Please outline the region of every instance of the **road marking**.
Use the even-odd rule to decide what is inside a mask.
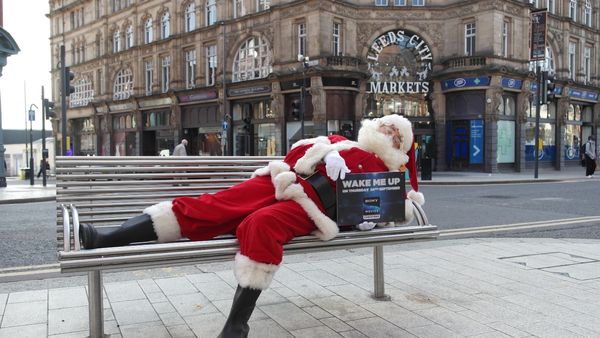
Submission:
[[[549,220],[528,222],[508,224],[476,227],[463,228],[444,230],[440,230],[440,237],[452,236],[468,234],[483,233],[517,230],[539,228],[552,227],[556,226],[592,222],[600,222],[600,216],[584,216],[586,217],[569,218],[565,219]]]

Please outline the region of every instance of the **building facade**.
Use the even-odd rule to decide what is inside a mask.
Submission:
[[[156,155],[169,153],[182,138],[189,139],[188,155],[283,155],[297,139],[335,133],[355,138],[362,119],[396,113],[409,117],[415,128],[415,141],[424,156],[432,157],[438,170],[521,171],[535,166],[536,66],[556,77],[555,100],[540,106],[538,164],[558,169],[579,163],[579,146],[584,139],[600,132],[598,96],[600,91],[599,32],[599,0],[496,1],[422,0],[289,1],[285,0],[50,0],[53,100],[60,102],[60,46],[66,49],[65,63],[73,71],[75,92],[68,99],[66,134],[68,152],[77,155]],[[548,8],[546,47],[541,61],[530,62],[531,11]],[[53,121],[58,147],[62,138],[60,116]]]

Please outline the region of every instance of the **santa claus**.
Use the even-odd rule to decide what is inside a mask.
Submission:
[[[127,245],[133,242],[155,241],[164,242],[174,241],[184,237],[194,241],[207,240],[223,234],[235,234],[238,239],[240,249],[235,258],[234,271],[238,284],[230,314],[219,337],[245,337],[248,332],[248,322],[260,292],[269,287],[273,277],[282,262],[283,245],[295,237],[311,234],[323,240],[330,240],[338,234],[339,228],[336,222],[335,187],[337,178],[344,178],[347,173],[359,173],[397,171],[404,166],[408,169],[412,189],[406,196],[421,205],[425,203],[423,194],[418,191],[412,127],[408,120],[398,115],[388,115],[381,118],[363,121],[356,143],[337,135],[302,140],[294,144],[283,161],[273,161],[267,166],[256,171],[251,179],[225,190],[212,194],[204,194],[198,197],[183,197],[151,206],[144,210],[143,214],[128,220],[119,227],[112,229],[95,228],[88,225],[81,225],[80,233],[83,247],[87,249],[92,248]],[[412,203],[405,203],[405,223],[413,219]],[[369,222],[364,222],[355,226],[361,230],[370,230],[377,224]]]

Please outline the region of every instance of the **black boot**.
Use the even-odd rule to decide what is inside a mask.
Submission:
[[[225,326],[217,338],[238,338],[242,337],[244,338],[248,336],[249,329],[248,322],[255,307],[256,302],[262,290],[259,289],[243,288],[238,285],[233,301],[230,313],[226,321]]]
[[[144,214],[131,218],[124,222],[121,226],[113,227],[95,228],[94,226],[86,224],[80,224],[80,241],[84,249],[89,249],[105,247],[124,246],[134,242],[143,242],[156,240],[157,236],[154,230],[153,223],[151,218],[148,214]]]

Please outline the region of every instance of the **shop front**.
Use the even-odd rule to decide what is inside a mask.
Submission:
[[[563,150],[565,166],[574,166],[579,165],[583,155],[581,152],[581,146],[586,143],[589,135],[597,135],[597,130],[594,134],[594,117],[593,110],[594,106],[598,101],[598,92],[594,92],[576,88],[568,88],[566,94],[569,99],[569,103],[567,107],[564,137],[564,145]]]

